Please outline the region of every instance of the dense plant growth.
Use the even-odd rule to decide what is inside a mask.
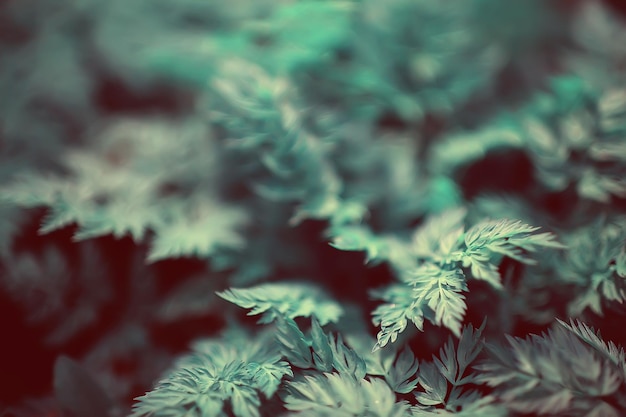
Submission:
[[[620,330],[626,297],[626,24],[607,2],[543,0],[137,0],[10,0],[0,5],[0,298],[3,304],[0,415],[86,417],[193,417],[327,416],[331,417],[516,416],[620,417],[626,414],[626,338]]]

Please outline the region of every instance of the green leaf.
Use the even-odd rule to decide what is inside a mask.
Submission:
[[[616,272],[620,277],[625,278],[626,278],[626,247],[624,247],[620,252],[616,258],[616,262],[615,269],[616,267]]]
[[[365,362],[356,352],[345,345],[341,335],[337,335],[336,337],[330,336],[330,346],[333,356],[333,366],[340,374],[347,375],[351,375],[357,379],[362,379],[366,374],[366,367]]]
[[[522,249],[529,251],[534,251],[541,247],[559,248],[563,248],[562,244],[556,242],[555,236],[550,233],[531,234],[540,228],[526,224],[519,220],[501,219],[503,220],[489,220],[481,222],[469,229],[465,235],[466,252],[470,253],[484,249],[507,256],[522,262],[532,263],[532,261],[523,257],[519,250]]]
[[[518,220],[501,219],[503,220],[486,220],[475,225],[466,232],[464,239],[466,248],[461,258],[465,267],[471,267],[472,275],[478,279],[484,279],[497,288],[502,288],[497,267],[492,261],[493,255],[503,255],[528,264],[534,264],[533,260],[525,257],[523,251],[533,252],[542,247],[560,249],[565,247],[556,241],[554,235],[548,233],[532,234],[540,228],[528,225]]]
[[[464,226],[463,221],[467,212],[465,208],[457,208],[455,209],[450,209],[440,214],[434,216],[430,216],[414,233],[412,241],[412,247],[414,255],[421,259],[434,261],[438,262],[447,260],[458,247],[464,230]]]
[[[435,264],[423,264],[414,272],[414,276],[409,283],[413,285],[413,294],[416,303],[427,307],[434,312],[433,323],[439,326],[443,325],[448,328],[456,335],[460,336],[461,323],[466,310],[465,297],[460,293],[467,290],[464,274],[460,269],[444,269]]]
[[[277,332],[276,336],[281,348],[281,352],[291,364],[297,367],[305,369],[315,367],[307,339],[292,319],[279,316],[277,318]]]
[[[389,246],[385,239],[374,235],[367,226],[353,225],[337,227],[332,229],[333,239],[330,245],[337,249],[347,251],[364,251],[366,254],[366,262],[381,260],[386,260],[389,256]]]
[[[219,247],[232,248],[243,248],[244,240],[238,231],[247,221],[247,215],[244,210],[219,203],[215,200],[211,201],[204,201],[172,206],[170,215],[168,219],[159,223],[155,228],[156,236],[152,242],[148,257],[149,262],[173,257],[192,256],[207,257],[213,254]]]
[[[233,412],[236,417],[259,417],[260,415],[259,411],[260,401],[257,394],[252,388],[235,384],[231,384],[231,400]]]
[[[288,410],[301,412],[306,411],[317,416],[328,416],[335,415],[348,417],[352,413],[343,409],[342,395],[347,397],[347,404],[352,404],[360,399],[357,382],[351,377],[327,373],[304,376],[302,379],[291,382],[287,388],[287,393],[284,398],[284,405]]]
[[[483,349],[482,333],[486,325],[486,319],[479,328],[475,329],[471,326],[466,326],[462,332],[458,344],[456,358],[459,369],[458,377],[461,378],[467,368],[477,357]],[[454,382],[458,384],[463,383],[467,382],[460,382],[468,379],[459,379]]]
[[[623,362],[617,364],[615,360],[624,355],[614,346],[608,346],[589,328],[583,325],[571,326],[563,324],[540,336],[534,335],[525,339],[508,337],[509,348],[490,346],[491,358],[475,368],[481,372],[477,376],[477,380],[495,388],[495,396],[503,401],[511,410],[520,412],[552,415],[560,413],[565,415],[586,414],[605,405],[615,414],[626,409],[624,399],[625,379]]]
[[[399,334],[403,332],[406,328],[408,320],[412,321],[419,330],[423,329],[424,314],[420,305],[415,302],[410,288],[403,284],[396,284],[376,293],[377,297],[387,302],[378,306],[372,313],[372,320],[373,324],[382,327],[377,336],[377,342],[373,348],[374,352],[390,343],[394,343],[397,339]]]
[[[250,373],[254,382],[254,385],[258,386],[265,396],[267,398],[271,398],[277,390],[280,384],[282,378],[286,375],[293,377],[293,373],[288,363],[284,361],[278,361],[276,357],[272,360],[267,362],[251,362],[247,368]]]
[[[288,385],[284,401],[285,408],[291,411],[297,411],[301,415],[321,417],[344,417],[361,416],[384,417],[405,417],[409,405],[403,401],[398,402],[395,395],[384,381],[378,378],[371,378],[370,380],[356,379],[352,375],[329,373],[320,374],[308,375]]]
[[[249,335],[232,333],[227,342],[211,339],[195,343],[194,352],[179,358],[173,369],[149,393],[137,398],[131,416],[136,417],[142,416],[171,417],[181,415],[200,417],[225,417],[224,403],[229,400],[236,417],[258,417],[261,403],[259,393],[263,393],[268,399],[275,393],[282,378],[287,375],[294,376],[287,362],[282,361],[269,333],[263,334],[255,338]]]
[[[621,368],[625,382],[626,380],[626,354],[623,349],[612,342],[605,342],[601,337],[599,332],[594,331],[594,329],[579,321],[570,320],[569,324],[557,319],[557,322],[562,326],[580,338],[580,339],[598,352],[602,354],[613,363]]]
[[[419,384],[425,391],[415,393],[415,398],[421,405],[428,406],[437,406],[445,403],[448,387],[445,377],[439,373],[437,367],[432,363],[422,363],[419,375]]]
[[[457,379],[459,378],[459,366],[456,360],[454,345],[451,338],[439,351],[439,357],[433,357],[433,361],[441,375],[443,375],[451,384],[457,383]]]
[[[418,369],[419,364],[412,351],[406,345],[396,356],[392,366],[386,370],[385,376],[385,380],[394,391],[401,394],[406,394],[412,392],[416,387],[418,382],[417,378],[413,379]]]
[[[458,345],[456,349],[452,338],[440,349],[438,357],[433,354],[433,362],[424,362],[419,373],[419,384],[425,391],[415,393],[416,398],[423,410],[438,411],[440,406],[451,412],[459,411],[463,416],[465,412],[472,416],[470,410],[480,408],[491,402],[491,397],[482,395],[479,391],[470,388],[466,385],[476,383],[474,374],[465,374],[469,366],[475,359],[482,349],[482,343],[480,337],[485,324],[475,331],[471,326],[466,326],[461,333]]]
[[[312,340],[313,358],[317,369],[326,372],[332,371],[333,367],[333,352],[330,346],[329,338],[323,331],[317,319],[314,316],[312,320],[311,336]]]
[[[621,216],[608,218],[601,216],[590,224],[573,230],[563,236],[564,241],[568,246],[568,250],[564,252],[560,256],[550,260],[553,265],[544,273],[558,277],[559,281],[569,285],[574,284],[578,291],[568,305],[568,313],[574,317],[580,315],[588,307],[597,314],[602,315],[604,302],[609,301],[623,303],[625,299],[624,280],[619,275],[620,254],[624,251],[624,239],[626,239],[626,223]]]
[[[290,319],[315,316],[323,326],[331,322],[337,322],[343,312],[341,307],[337,302],[330,300],[326,294],[316,286],[308,283],[288,282],[280,283],[268,283],[248,288],[233,288],[216,294],[226,300],[246,309],[251,309],[248,315],[263,314],[258,323],[269,323],[281,315]]]

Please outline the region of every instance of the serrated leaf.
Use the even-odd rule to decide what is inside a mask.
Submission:
[[[374,417],[405,417],[409,405],[403,401],[397,402],[395,395],[383,380],[376,378],[368,380],[359,380],[347,374],[324,373],[306,376],[289,384],[284,400],[287,410],[301,412],[297,415],[303,415],[321,417],[345,417],[366,415]]]
[[[447,392],[447,383],[445,378],[438,371],[435,365],[431,363],[423,363],[420,370],[419,377],[419,385],[425,390],[422,392],[416,392],[415,395],[416,400],[421,404],[425,406],[436,406],[445,403]]]
[[[480,371],[476,379],[496,388],[495,395],[506,402],[512,410],[542,414],[589,412],[594,409],[603,401],[598,398],[614,398],[615,402],[624,405],[621,392],[624,382],[623,364],[617,364],[611,360],[597,340],[597,336],[583,327],[567,327],[561,325],[540,336],[534,335],[525,339],[508,337],[509,348],[490,347],[491,358],[475,368]]]
[[[291,364],[297,367],[305,369],[314,367],[314,364],[308,342],[304,335],[293,320],[289,318],[284,318],[278,315],[277,320],[277,340],[281,348],[281,352]]]
[[[412,351],[406,345],[397,355],[390,369],[386,369],[385,380],[394,391],[401,394],[406,394],[412,392],[416,387],[418,383],[417,378],[413,379],[418,369],[419,364]]]
[[[557,322],[562,326],[577,336],[583,341],[603,355],[613,363],[621,368],[626,381],[626,352],[624,352],[623,348],[619,347],[612,342],[605,342],[601,337],[599,332],[596,333],[593,328],[579,321],[575,321],[571,319],[569,324],[557,319]]]
[[[268,399],[275,393],[280,382],[284,376],[293,374],[288,364],[282,360],[274,344],[272,335],[265,333],[256,338],[244,333],[231,332],[227,341],[211,339],[194,343],[195,352],[181,357],[176,361],[175,365],[151,391],[136,399],[131,416],[136,417],[143,416],[170,417],[175,415],[221,417],[226,415],[225,402],[230,402],[233,414],[238,417],[258,417],[261,403],[259,393],[263,393]]]
[[[336,337],[330,336],[330,346],[333,356],[333,366],[340,374],[351,375],[357,379],[362,379],[366,374],[366,368],[365,361],[353,350],[345,345],[341,335],[337,335]]]
[[[263,363],[253,362],[249,364],[248,369],[256,386],[260,387],[261,392],[269,399],[275,394],[280,384],[282,378],[286,375],[293,377],[293,373],[287,362],[283,361],[271,361]]]
[[[465,208],[457,208],[455,209],[450,209],[438,215],[429,217],[415,232],[412,239],[412,249],[415,256],[423,259],[435,261],[441,261],[446,259],[458,248],[459,240],[463,233],[464,229],[463,221],[467,212]]]
[[[377,335],[377,341],[372,351],[376,351],[390,343],[394,343],[397,339],[399,334],[405,330],[409,319],[411,320],[419,330],[423,329],[424,314],[420,305],[416,303],[409,286],[404,285],[392,285],[376,295],[387,303],[378,306],[372,313],[372,321],[374,325],[378,325],[382,328]]]
[[[312,319],[311,336],[312,340],[313,358],[317,369],[326,372],[332,371],[333,367],[333,354],[328,337],[323,331],[317,319],[315,317]]]
[[[433,362],[439,371],[449,382],[453,384],[457,382],[459,371],[459,367],[456,358],[456,354],[452,340],[450,338],[447,343],[439,350],[439,357],[433,357]]]
[[[496,288],[502,288],[501,279],[493,259],[494,255],[507,256],[521,262],[533,264],[533,260],[525,257],[522,250],[533,252],[541,247],[552,248],[563,248],[564,246],[557,242],[551,233],[531,234],[540,228],[531,226],[518,220],[502,219],[504,220],[489,220],[478,223],[468,230],[464,239],[466,248],[461,257],[464,267],[471,267],[472,274],[475,278],[485,280]]]
[[[414,287],[413,292],[416,302],[426,306],[434,312],[433,323],[437,325],[443,325],[451,330],[455,335],[459,336],[462,322],[466,309],[465,296],[460,293],[467,290],[464,275],[460,269],[443,269],[437,265],[433,264],[424,264],[414,272],[415,276],[411,282]]]
[[[615,261],[616,262],[615,267],[616,272],[620,277],[625,278],[626,278],[626,247],[624,247],[620,252],[616,258]]]
[[[384,239],[373,234],[367,227],[358,225],[351,225],[332,228],[333,239],[329,244],[337,249],[347,251],[364,251],[366,254],[366,262],[381,260],[385,260],[390,256],[388,243]]]
[[[486,319],[477,330],[470,326],[466,326],[462,332],[458,344],[456,357],[459,367],[459,376],[462,376],[467,367],[475,360],[482,350],[483,346],[483,343],[481,339],[483,331],[486,325]]]
[[[283,282],[281,283],[267,283],[248,288],[232,288],[216,294],[224,299],[246,309],[251,309],[248,315],[263,314],[259,322],[264,323],[272,322],[277,316],[283,316],[292,319],[299,317],[308,317],[315,316],[323,326],[331,322],[337,322],[343,311],[340,305],[328,297],[321,289],[314,285],[302,282]]]
[[[185,256],[191,256],[208,257],[221,247],[240,249],[244,246],[244,241],[238,230],[248,221],[247,213],[241,209],[220,204],[213,202],[205,201],[188,207],[173,207],[171,218],[155,226],[156,235],[151,244],[151,248],[148,255],[148,261],[153,262],[170,257],[175,258]]]

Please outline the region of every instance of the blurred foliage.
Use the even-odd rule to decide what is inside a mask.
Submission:
[[[532,414],[574,416],[624,415],[624,335],[611,324],[624,320],[626,264],[626,28],[622,17],[600,0],[448,0],[136,0],[7,0],[0,4],[0,299],[8,353],[1,358],[0,372],[12,387],[0,395],[0,415],[90,417],[94,415],[215,416],[498,416]],[[258,326],[241,311],[262,315]],[[591,325],[617,341],[606,343]]]

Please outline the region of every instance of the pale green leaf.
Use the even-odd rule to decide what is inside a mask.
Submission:
[[[263,314],[260,320],[261,323],[269,323],[279,316],[283,316],[292,319],[298,317],[308,317],[315,316],[323,326],[330,322],[337,322],[343,312],[341,306],[336,302],[332,300],[320,289],[314,285],[302,282],[282,282],[280,283],[268,283],[248,288],[232,288],[217,294],[221,297],[243,308],[251,309],[248,315]]]

